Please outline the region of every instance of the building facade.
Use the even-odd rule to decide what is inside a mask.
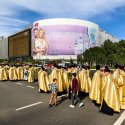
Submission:
[[[54,18],[56,19],[45,19],[37,21],[34,22],[32,27],[27,28],[8,37],[9,38],[1,39],[0,42],[0,59],[5,59],[9,57],[16,57],[31,56],[35,59],[58,59],[63,58],[68,59],[73,58],[71,59],[76,59],[78,55],[82,54],[85,50],[95,46],[99,46],[103,44],[105,40],[109,39],[110,41],[114,42],[118,42],[119,40],[101,29],[100,29],[99,25],[96,24],[92,22],[78,19],[58,18]],[[43,37],[45,38],[43,40],[42,36]]]
[[[0,42],[0,59],[8,59],[8,38],[3,38],[5,39],[1,39]]]
[[[70,58],[77,57],[77,55],[81,54],[87,49],[91,48],[95,46],[99,46],[103,44],[105,40],[109,39],[110,40],[114,42],[116,42],[119,40],[104,31],[100,29],[98,25],[92,22],[78,19],[59,18],[54,18],[56,19],[48,19],[36,21],[33,23],[32,34],[32,56],[35,58],[45,58],[50,57],[48,58],[54,57],[55,59],[55,56],[61,58],[67,58],[67,56]],[[47,41],[48,47],[45,49],[46,53],[41,54],[36,52],[35,54],[33,51],[33,50],[37,49],[39,43],[36,37],[36,30],[41,32],[42,29],[45,34],[46,39],[47,37]]]

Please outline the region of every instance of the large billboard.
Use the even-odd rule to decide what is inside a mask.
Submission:
[[[77,25],[68,25],[64,24],[58,25],[44,25],[40,26],[37,22],[35,23],[34,24],[32,30],[32,56],[35,56],[40,57],[44,56],[66,55],[77,55],[81,54],[87,49],[96,45],[96,41],[97,33],[98,32],[96,28],[95,29],[90,27]]]
[[[31,48],[30,45],[31,47],[30,43],[31,39],[30,41],[31,37],[30,39],[31,35],[30,34],[30,29],[23,31],[18,33],[14,35],[9,37],[8,40],[8,51],[9,57],[17,57],[30,56],[31,51],[30,48]]]

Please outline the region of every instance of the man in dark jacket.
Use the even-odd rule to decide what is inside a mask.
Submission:
[[[80,99],[77,95],[78,95],[78,80],[76,78],[76,73],[73,73],[72,76],[73,77],[72,80],[71,92],[71,96],[72,104],[68,107],[74,108],[75,107],[74,103],[74,99],[75,99],[80,103],[79,106],[80,108],[83,104]]]

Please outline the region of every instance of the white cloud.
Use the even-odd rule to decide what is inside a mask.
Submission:
[[[11,16],[15,15],[16,11],[14,10],[14,6],[17,6],[12,2],[9,1],[11,0],[1,0],[0,3],[0,16]]]
[[[29,22],[17,19],[16,18],[4,17],[1,16],[0,19],[0,25],[16,26],[25,25],[29,24]]]
[[[84,0],[1,0],[0,7],[0,28],[1,29],[2,26],[2,31],[0,29],[0,36],[2,34],[9,34],[16,31],[21,27],[28,25],[28,22],[25,22],[25,19],[20,20],[15,17],[19,14],[20,15],[23,13],[20,13],[20,7],[24,7],[25,8],[41,14],[43,13],[46,14],[46,18],[61,17],[78,18],[87,19],[87,20],[97,15],[99,15],[111,12],[111,13],[115,13],[117,8],[125,5],[125,0]],[[12,30],[8,29],[12,26],[16,28],[10,29]],[[111,18],[110,15],[109,17]]]
[[[14,1],[15,3],[23,6],[27,8],[40,13],[44,13],[50,16],[60,16],[58,15],[69,17],[74,17],[79,18],[81,16],[86,19],[96,15],[99,14],[107,12],[113,12],[117,7],[121,7],[121,6],[125,5],[125,0],[92,0],[31,0],[29,3],[29,0],[11,0],[9,1]]]
[[[5,36],[5,37],[9,35],[10,35],[15,32],[20,31],[20,29],[26,26],[27,25],[29,25],[29,22],[23,21],[18,19],[6,17],[2,17],[1,15],[0,20],[0,36]]]
[[[26,27],[24,26],[29,25],[29,22],[22,20],[21,20],[17,18],[16,17],[17,14],[19,14],[18,11],[17,5],[18,6],[16,3],[10,2],[10,0],[2,0],[0,4],[0,36],[5,36],[5,37],[12,34],[13,33],[21,30],[21,28]]]

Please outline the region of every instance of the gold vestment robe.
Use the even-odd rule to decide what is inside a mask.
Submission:
[[[80,86],[79,86],[81,91],[87,93],[89,93],[89,87],[90,89],[88,82],[87,75],[87,71],[84,69],[82,69],[79,73],[79,80],[78,80],[80,84]]]
[[[24,78],[24,68],[23,67],[19,67],[15,70],[17,70],[18,80],[23,80]]]
[[[118,88],[120,100],[121,109],[125,109],[125,72],[122,70],[120,70],[120,75],[118,79]]]
[[[7,70],[3,67],[1,67],[0,70],[0,80],[8,80],[8,74]]]
[[[89,87],[89,92],[91,88],[92,81],[90,77],[90,70],[87,69],[87,80]]]
[[[28,69],[28,81],[29,83],[33,83],[34,81],[34,76],[35,78],[34,74],[35,76],[34,69],[33,67],[32,67]]]
[[[17,70],[16,72],[16,67],[11,67],[9,70],[9,79],[12,80],[17,80],[18,79]]]
[[[34,67],[34,71],[35,75],[34,73],[35,77],[34,75],[35,80],[38,80],[38,76],[39,68],[38,67]]]
[[[99,70],[98,70],[94,73],[93,77],[91,87],[89,94],[90,99],[95,100],[97,104],[101,104],[101,98],[102,100],[101,95],[102,82],[103,74],[102,76],[103,73]]]
[[[47,72],[46,72],[41,69],[38,73],[38,78],[39,90],[41,89],[42,90],[45,92],[47,92],[49,89],[49,81]]]
[[[63,86],[62,75],[60,69],[54,68],[49,76],[49,80],[50,84],[54,82],[53,81],[54,78],[58,80],[57,81],[58,91],[61,92],[63,91]]]
[[[109,75],[105,76],[103,80],[103,84],[101,92],[102,92],[102,101],[104,98],[104,100],[108,106],[114,110],[114,111],[119,112],[120,112],[120,103],[118,91],[114,82],[113,77],[110,73]]]
[[[69,86],[68,75],[68,71],[64,70],[63,75],[63,80],[64,78],[63,82],[64,86],[63,85],[65,91],[66,89],[68,91],[69,90]]]

